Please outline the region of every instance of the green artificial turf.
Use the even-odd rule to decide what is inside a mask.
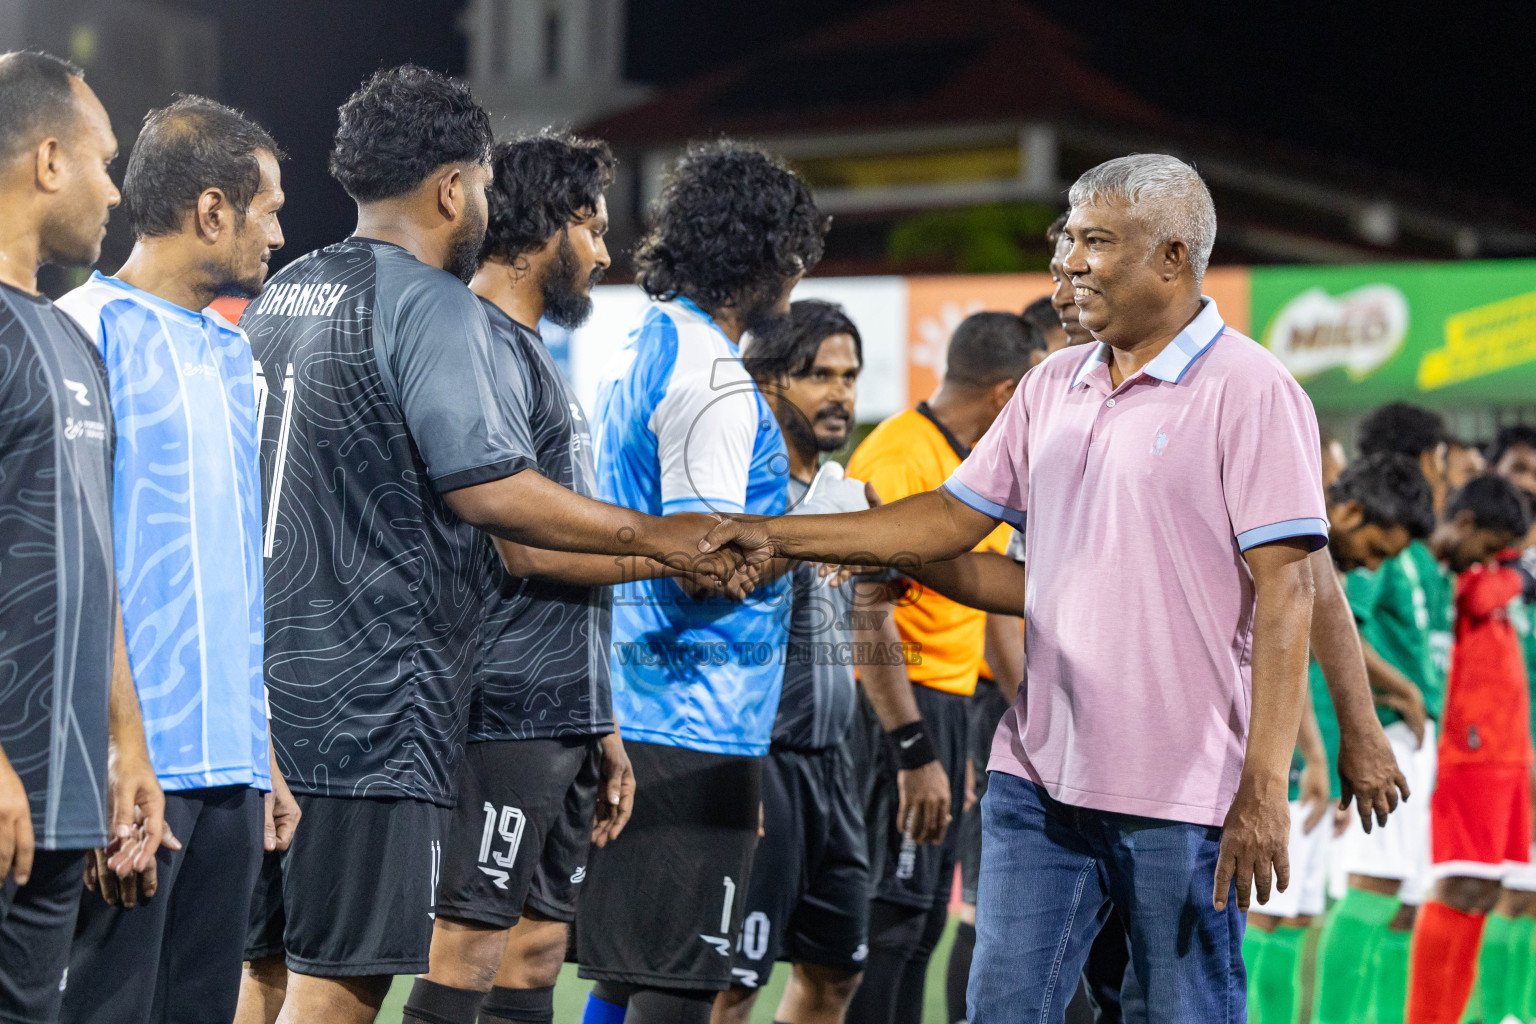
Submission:
[[[944,995],[945,974],[956,921],[952,917],[930,963],[925,996],[924,1024],[947,1024]],[[563,971],[555,992],[555,1024],[579,1024],[591,983],[577,977],[576,968],[568,963]],[[770,980],[754,1005],[751,1024],[772,1024],[774,1012],[788,978],[789,968],[787,964],[777,964]],[[382,1024],[401,1024],[402,1010],[413,980],[412,976],[401,976],[396,979],[377,1019]]]

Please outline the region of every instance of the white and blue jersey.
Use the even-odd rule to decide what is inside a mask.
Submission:
[[[263,663],[263,581],[256,375],[247,336],[212,310],[196,313],[98,273],[58,302],[98,345],[108,370],[118,441],[114,460],[113,521],[117,576],[130,660],[138,692],[150,758],[166,791],[241,784],[271,789]]]
[[[740,361],[737,348],[706,313],[688,299],[652,304],[599,385],[595,422],[599,490],[603,500],[655,515],[687,511],[777,515],[786,511],[788,456],[776,419]],[[612,681],[614,713],[627,739],[732,755],[766,754],[780,696],[790,580],[783,576],[742,601],[690,599],[671,579],[637,581],[615,589],[613,608]]]

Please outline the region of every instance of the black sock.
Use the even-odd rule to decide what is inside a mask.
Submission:
[[[405,1006],[402,1024],[474,1024],[477,1013],[485,996],[483,992],[445,986],[417,977]]]
[[[491,989],[480,1009],[478,1024],[551,1024],[554,1018],[554,986],[522,989],[496,986]]]
[[[948,920],[947,900],[936,899],[934,905],[923,915],[921,936],[906,964],[901,979],[893,1020],[897,1024],[921,1024],[925,1001],[925,991],[929,961],[941,937]],[[953,877],[952,868],[946,876]]]
[[[847,1024],[890,1024],[895,1018],[897,1003],[906,966],[921,942],[927,915],[926,911],[880,899],[870,901],[869,952],[862,981],[851,1002],[846,1018]]]
[[[708,1024],[717,993],[711,991],[655,989],[637,989],[630,998],[624,1024]]]
[[[967,1020],[966,1000],[968,980],[976,938],[975,925],[962,922],[958,924],[947,967],[946,980],[946,1001],[949,1021],[953,1024]]]

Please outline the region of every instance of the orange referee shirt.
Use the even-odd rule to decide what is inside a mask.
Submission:
[[[885,503],[942,486],[968,453],[958,440],[935,419],[924,402],[914,410],[903,412],[880,423],[854,452],[848,463],[848,476],[870,482]],[[899,603],[894,617],[903,642],[919,644],[920,661],[908,665],[909,680],[944,692],[972,695],[983,660],[986,613],[966,607],[914,583],[906,598]],[[1003,523],[974,549],[1005,551],[1011,528]]]

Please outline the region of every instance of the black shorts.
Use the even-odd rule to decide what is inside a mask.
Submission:
[[[76,917],[83,890],[84,851],[52,851],[36,849],[29,883],[18,888],[12,875],[6,877],[0,891],[0,1022],[56,1021],[59,1017]]]
[[[982,677],[969,701],[970,739],[969,757],[974,770],[974,788],[977,804],[964,813],[959,824],[958,855],[961,871],[962,900],[972,905],[976,903],[982,834],[980,801],[986,791],[988,775],[987,766],[994,737],[999,723],[1009,704],[994,681]]]
[[[592,852],[578,913],[576,933],[581,977],[649,987],[717,991],[730,987],[732,955],[740,928],[758,827],[764,758],[707,753],[677,747],[638,742],[626,744],[637,782],[633,816],[620,838]]]
[[[596,738],[583,736],[555,739],[474,742],[468,745],[459,781],[459,799],[449,827],[437,897],[438,914],[506,929],[516,924],[526,906],[545,917],[566,922],[574,921],[577,889],[584,877],[599,778],[600,750]]]
[[[247,961],[283,955],[290,971],[310,976],[339,977],[418,973],[427,971],[443,842],[451,811],[427,802],[401,798],[337,798],[298,794],[302,817],[289,851],[265,856],[253,898],[245,955]]]
[[[940,845],[919,845],[902,835],[895,818],[899,803],[897,774],[898,764],[893,741],[882,734],[866,807],[872,876],[875,880],[874,898],[918,909],[930,909],[938,900],[947,903],[951,890],[953,869],[957,857],[965,767],[969,754],[968,697],[914,684],[914,698],[939,761],[949,779],[954,820]]]
[[[867,956],[869,876],[865,830],[849,752],[842,746],[812,752],[774,748],[765,762],[763,776],[764,835],[759,841],[747,894],[743,924],[732,967],[733,985],[754,989],[766,983],[776,960],[809,963],[853,973],[861,972]]]

